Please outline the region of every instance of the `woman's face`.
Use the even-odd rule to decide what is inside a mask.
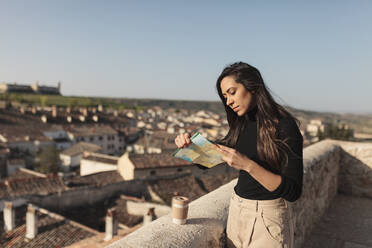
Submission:
[[[236,82],[234,77],[232,76],[227,76],[222,79],[220,84],[221,90],[226,102],[226,105],[230,107],[236,114],[240,116],[244,115],[247,111],[251,110],[254,104],[253,101],[253,95],[251,92],[247,91],[243,84],[239,83]]]

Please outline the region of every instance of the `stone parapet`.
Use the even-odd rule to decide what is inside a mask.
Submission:
[[[304,167],[303,188],[301,197],[296,201],[290,204],[294,210],[295,234],[295,247],[301,247],[304,241],[311,232],[318,220],[321,218],[336,195],[338,182],[339,163],[341,154],[341,149],[336,142],[330,140],[326,140],[308,147],[304,149],[303,154]]]
[[[372,143],[341,142],[337,143],[342,147],[342,151],[340,163],[339,181],[338,188],[339,193],[368,198],[372,199]]]

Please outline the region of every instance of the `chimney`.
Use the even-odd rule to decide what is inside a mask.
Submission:
[[[13,203],[11,202],[6,201],[5,204],[3,212],[4,218],[4,228],[6,232],[12,231],[15,227],[15,213],[13,207]]]
[[[92,118],[94,122],[98,122],[99,119],[97,115],[93,115]]]
[[[114,112],[114,116],[117,117],[118,117],[118,111],[116,109]]]
[[[94,106],[92,109],[92,113],[94,113],[94,115],[97,111],[97,110]]]
[[[21,107],[20,110],[21,114],[25,114],[25,110],[24,107]]]
[[[55,118],[57,117],[57,108],[54,104],[52,107],[52,117]]]
[[[112,239],[113,237],[113,236],[117,234],[118,224],[116,216],[116,212],[115,209],[109,209],[108,208],[105,222],[105,236],[104,240],[107,241]]]
[[[27,212],[26,217],[26,238],[31,239],[35,238],[38,232],[37,223],[38,222],[37,215],[37,209],[32,204],[28,204]]]
[[[32,109],[32,113],[35,114],[37,113],[37,110],[35,106],[33,106]]]
[[[85,116],[84,115],[80,115],[79,118],[79,119],[81,122],[85,122]]]
[[[103,106],[102,105],[98,105],[98,110],[99,112],[103,112]]]
[[[71,123],[72,122],[72,118],[69,114],[67,117],[67,122]]]
[[[88,115],[88,111],[86,107],[85,106],[82,110],[82,113],[84,117],[87,117]]]
[[[146,225],[150,223],[154,220],[156,219],[156,214],[155,216],[154,208],[149,208],[147,213],[144,216],[143,221],[143,225]]]
[[[41,119],[43,123],[47,123],[47,116],[46,115],[42,115]]]
[[[71,107],[67,107],[66,109],[66,113],[69,114],[71,113]]]

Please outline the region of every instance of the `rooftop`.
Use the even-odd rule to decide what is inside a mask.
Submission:
[[[57,176],[50,176],[45,178],[37,177],[31,177],[13,178],[0,181],[0,194],[1,198],[9,196],[13,197],[25,195],[33,195],[31,194],[40,195],[46,195],[54,193],[65,190],[67,188],[64,184],[61,178]]]
[[[117,165],[119,158],[120,157],[111,156],[102,154],[94,153],[89,153],[89,155],[88,156],[84,156],[84,160],[88,160],[93,161],[104,163],[106,164]]]
[[[138,169],[142,169],[157,168],[161,167],[165,168],[174,167],[180,167],[187,166],[191,165],[191,163],[182,159],[177,158],[173,157],[171,152],[163,152],[163,153],[156,154],[158,153],[146,154],[129,154],[129,158],[133,163],[137,170]]]
[[[101,148],[101,147],[97,145],[90,143],[83,142],[79,142],[79,143],[73,145],[60,153],[61,154],[69,156],[76,156],[85,152],[85,151],[90,152],[96,152],[102,149]]]
[[[0,110],[0,134],[5,137],[7,142],[21,142],[38,140],[41,141],[50,141],[51,139],[45,136],[42,132],[44,129],[48,128],[48,125],[41,122],[39,117],[30,115],[22,115],[14,111],[6,110]]]
[[[67,132],[71,133],[75,136],[84,136],[84,137],[88,136],[107,135],[116,135],[119,133],[118,132],[108,125],[72,125],[66,128]]]
[[[15,248],[34,247],[63,247],[74,243],[86,238],[94,236],[98,234],[98,232],[67,219],[61,216],[42,209],[39,209],[42,211],[37,211],[38,219],[37,223],[38,233],[34,239],[25,239],[26,227],[25,219],[27,206],[23,205],[23,206],[16,208],[16,228],[8,233],[1,232],[0,237],[0,246],[3,247]],[[0,220],[0,225],[4,226],[3,220]]]
[[[102,186],[119,182],[123,182],[124,180],[123,178],[118,171],[106,171],[108,172],[103,172],[89,175],[85,176],[77,176],[70,179],[66,180],[66,185],[71,188],[74,187],[89,186],[87,185],[94,186]]]

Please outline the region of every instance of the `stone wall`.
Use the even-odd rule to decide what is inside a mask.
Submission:
[[[96,203],[115,195],[119,194],[136,195],[141,195],[145,192],[147,192],[146,186],[142,181],[136,180],[131,181],[125,181],[111,184],[103,186],[93,186],[81,187],[74,189],[69,190],[58,193],[45,196],[40,196],[36,195],[32,196],[27,196],[27,199],[31,202],[35,202],[41,207],[53,210],[61,210],[80,206],[84,205],[88,205]]]
[[[223,247],[225,242],[225,231],[230,198],[233,188],[236,183],[236,179],[231,182],[213,191],[194,201],[190,204],[188,220],[187,224],[180,226],[172,223],[170,214],[162,217],[155,221],[141,228],[122,239],[112,244],[109,248],[131,247]],[[304,169],[303,190],[301,198],[297,201],[293,203],[288,203],[294,208],[295,236],[295,247],[301,247],[303,242],[311,231],[314,225],[324,213],[337,192],[339,165],[342,151],[337,142],[327,140],[308,147],[304,151]]]
[[[316,222],[321,218],[336,195],[337,192],[339,165],[341,154],[341,148],[334,142],[327,140],[315,144],[304,149],[303,158],[304,164],[303,190],[300,199],[292,203],[288,203],[293,207],[294,212],[295,232],[295,247],[301,247],[304,241],[311,232]]]
[[[338,142],[343,150],[341,157],[340,164],[340,168],[338,189],[339,193],[348,194],[350,195],[363,197],[372,198],[372,144],[370,143],[341,142]]]

